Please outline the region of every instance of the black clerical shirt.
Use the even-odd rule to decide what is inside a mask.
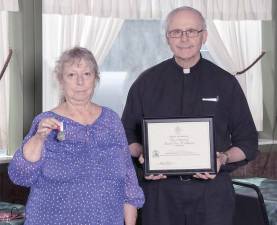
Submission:
[[[214,64],[205,59],[201,58],[197,64],[190,68],[190,73],[186,74],[183,72],[183,68],[176,63],[173,57],[143,72],[133,84],[129,92],[122,118],[123,123],[129,144],[137,142],[142,144],[141,122],[144,117],[156,117],[160,118],[181,117],[201,117],[214,116],[215,151],[224,151],[232,146],[236,146],[242,149],[246,156],[246,160],[251,160],[255,157],[258,146],[257,132],[244,94],[238,82],[235,77]]]

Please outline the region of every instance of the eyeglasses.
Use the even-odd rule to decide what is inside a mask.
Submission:
[[[199,32],[200,33],[204,31],[203,29],[199,30],[192,29],[186,30],[184,31],[179,29],[175,29],[175,30],[168,31],[167,33],[167,37],[174,38],[179,38],[183,36],[184,35],[189,38],[194,38],[199,36]]]

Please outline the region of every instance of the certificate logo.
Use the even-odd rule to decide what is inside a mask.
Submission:
[[[182,129],[178,126],[176,126],[174,130],[176,135],[180,135],[182,131]]]
[[[152,155],[153,158],[159,158],[160,154],[158,150],[153,150]]]

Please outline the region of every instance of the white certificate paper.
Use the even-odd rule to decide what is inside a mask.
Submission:
[[[146,166],[149,171],[154,171],[163,173],[163,171],[167,172],[174,171],[178,174],[184,174],[207,170],[208,173],[212,166],[213,168],[214,158],[213,147],[213,137],[210,120],[202,120],[198,121],[193,119],[184,121],[179,121],[175,119],[175,120],[169,122],[168,120],[159,122],[158,121],[147,123],[146,130],[147,137],[146,138],[146,161],[147,165]]]

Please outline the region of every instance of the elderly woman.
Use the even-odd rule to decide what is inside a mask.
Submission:
[[[136,217],[136,208],[141,207],[144,201],[143,193],[138,184],[132,163],[123,127],[119,118],[112,110],[96,104],[91,101],[96,83],[99,79],[98,67],[94,57],[91,52],[84,48],[76,47],[63,53],[56,65],[56,73],[62,92],[62,101],[58,106],[50,111],[44,112],[34,118],[32,126],[22,145],[17,151],[9,166],[9,176],[14,183],[24,186],[31,187],[30,193],[26,208],[26,225],[63,225],[122,225],[125,221],[125,225],[135,225]]]

